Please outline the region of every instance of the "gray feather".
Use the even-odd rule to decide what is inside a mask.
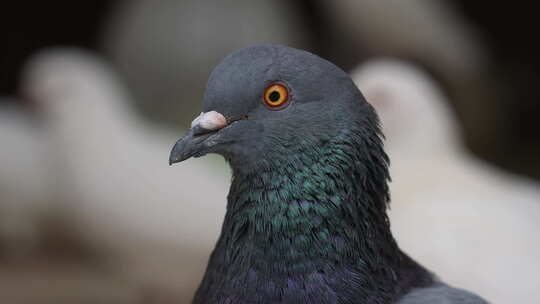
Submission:
[[[454,288],[442,283],[437,283],[429,287],[414,289],[399,300],[396,304],[488,304],[488,302],[470,292],[462,289]]]

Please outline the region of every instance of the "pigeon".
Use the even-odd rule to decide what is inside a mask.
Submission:
[[[425,265],[437,273],[448,283],[465,286],[495,303],[537,303],[540,296],[537,277],[540,270],[540,237],[537,233],[540,229],[540,185],[536,182],[505,172],[473,156],[463,145],[459,125],[447,99],[435,82],[421,69],[406,61],[390,58],[379,58],[368,61],[352,72],[353,78],[362,91],[379,113],[386,138],[386,149],[392,161],[390,172],[392,176],[391,196],[394,202],[389,213],[394,235],[404,250],[423,261]]]
[[[221,234],[210,257],[204,277],[194,297],[193,303],[472,303],[487,303],[478,296],[445,284],[401,250],[392,236],[386,211],[389,199],[388,186],[388,159],[384,151],[377,116],[347,73],[328,61],[308,52],[280,45],[257,45],[237,51],[227,56],[212,72],[205,91],[202,114],[194,120],[188,133],[174,144],[169,159],[170,165],[210,153],[222,155],[232,168],[232,179]]]
[[[35,105],[42,118],[48,144],[54,156],[48,163],[55,163],[58,177],[58,195],[67,205],[72,223],[85,233],[84,238],[107,255],[116,258],[114,264],[133,277],[152,284],[158,280],[170,288],[180,286],[179,296],[192,294],[199,278],[203,276],[206,254],[212,248],[219,234],[219,223],[224,216],[220,210],[226,205],[227,181],[228,173],[223,163],[201,160],[188,163],[183,171],[170,170],[166,161],[159,161],[169,154],[171,144],[177,137],[176,133],[164,127],[148,123],[132,108],[129,94],[109,66],[98,57],[84,50],[59,48],[46,50],[33,56],[26,65],[21,82],[21,90]],[[171,265],[182,265],[182,272],[170,272]],[[213,204],[202,204],[211,200]]]

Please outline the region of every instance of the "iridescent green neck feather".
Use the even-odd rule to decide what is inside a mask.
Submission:
[[[364,299],[363,303],[386,303],[395,300],[410,287],[403,270],[414,263],[401,253],[390,232],[386,211],[388,199],[388,160],[382,148],[375,115],[369,110],[358,116],[369,121],[361,121],[313,136],[304,136],[275,142],[275,149],[251,164],[230,160],[233,168],[233,178],[228,200],[228,205],[221,236],[211,257],[205,277],[193,303],[359,303],[357,299]],[[427,274],[420,273],[426,277],[425,282],[430,280]]]

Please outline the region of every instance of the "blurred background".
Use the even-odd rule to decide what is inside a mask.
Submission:
[[[213,67],[228,53],[253,44],[278,43],[308,50],[351,72],[364,95],[378,110],[385,130],[394,178],[391,221],[401,247],[453,285],[473,290],[494,303],[539,303],[540,239],[540,186],[540,134],[538,124],[540,113],[540,46],[536,40],[538,26],[533,4],[484,3],[469,1],[418,0],[410,1],[349,0],[337,1],[308,0],[286,1],[119,0],[83,2],[64,1],[25,3],[9,1],[1,5],[0,92],[0,300],[4,303],[189,303],[218,234],[225,208],[230,172],[220,157],[191,160],[181,166],[167,167],[168,151],[200,111],[206,81]]]

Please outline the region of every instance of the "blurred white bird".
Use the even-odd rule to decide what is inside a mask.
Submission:
[[[352,73],[353,78],[368,100],[377,109],[387,138],[386,147],[391,160],[391,186],[392,202],[389,214],[394,235],[403,249],[437,273],[447,282],[469,289],[496,303],[538,303],[540,294],[538,274],[540,270],[540,186],[536,183],[501,171],[473,157],[462,145],[457,121],[441,91],[430,77],[410,64],[395,59],[378,59],[364,64]]]
[[[301,16],[293,2],[284,0],[268,1],[237,0],[233,1],[191,0],[160,1],[149,0],[120,1],[105,24],[103,36],[103,48],[126,81],[144,112],[172,123],[182,122],[184,127],[188,127],[191,118],[196,116],[193,110],[198,107],[209,74],[215,65],[219,63],[224,56],[234,50],[254,44],[267,43],[278,43],[298,47],[307,45],[308,41]]]
[[[336,26],[352,45],[369,54],[385,54],[391,56],[406,56],[424,60],[451,77],[467,77],[485,68],[489,58],[482,44],[481,36],[461,13],[458,6],[450,1],[417,0],[403,1],[352,0],[320,2],[326,8],[325,12],[331,16]]]
[[[202,276],[207,257],[217,238],[226,203],[225,199],[228,188],[225,165],[209,164],[202,160],[195,160],[176,168],[168,167],[168,155],[173,144],[180,135],[149,124],[139,117],[131,107],[128,95],[107,65],[92,55],[79,50],[56,49],[43,52],[30,60],[25,69],[22,87],[24,92],[39,106],[47,124],[48,144],[53,147],[61,180],[58,184],[64,200],[73,203],[74,223],[86,231],[90,240],[118,255],[125,270],[149,284],[156,280],[171,285],[180,293],[186,294],[186,300],[191,298],[194,289]],[[202,217],[206,228],[200,230]]]
[[[16,255],[29,253],[39,242],[39,223],[44,214],[48,212],[52,205],[54,177],[51,173],[51,166],[47,149],[48,145],[38,122],[33,119],[30,115],[18,106],[18,102],[12,100],[0,104],[0,212],[0,241],[10,253]]]

